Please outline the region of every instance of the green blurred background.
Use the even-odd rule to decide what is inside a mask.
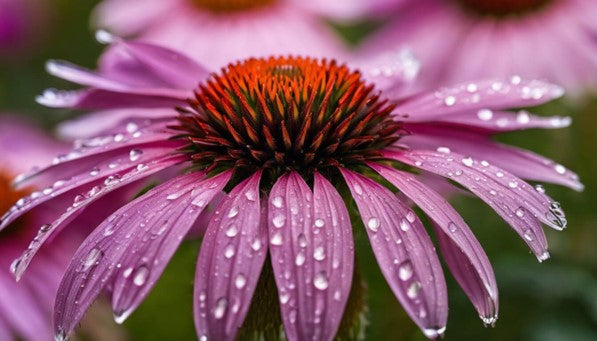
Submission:
[[[494,213],[478,200],[471,198],[461,198],[452,201],[479,238],[494,266],[500,291],[500,317],[495,328],[484,328],[471,305],[454,280],[448,275],[450,314],[445,340],[597,340],[597,234],[594,229],[597,222],[597,154],[597,92],[573,103],[562,100],[532,110],[542,114],[571,115],[574,120],[570,128],[557,131],[527,131],[500,137],[503,141],[530,149],[554,159],[578,172],[587,189],[581,193],[554,186],[546,186],[548,193],[562,203],[568,217],[569,227],[563,232],[547,231],[552,258],[540,265],[515,233]],[[0,112],[28,116],[47,129],[51,129],[59,121],[72,117],[74,113],[43,108],[34,102],[33,98],[47,87],[68,88],[71,84],[49,77],[44,70],[44,62],[49,58],[64,59],[92,68],[102,48],[94,39],[88,23],[89,14],[96,1],[88,0],[47,0],[48,8],[51,12],[51,21],[47,28],[39,28],[40,41],[30,52],[0,62]],[[149,297],[116,335],[132,340],[192,340],[196,338],[192,320],[192,284],[199,242],[185,242]],[[405,314],[383,279],[370,250],[366,234],[355,231],[359,266],[368,284],[369,321],[367,340],[425,340],[423,336]],[[340,29],[352,42],[373,27],[369,23]],[[84,338],[107,339],[104,333],[92,333]],[[115,322],[103,321],[104,328],[117,328]]]

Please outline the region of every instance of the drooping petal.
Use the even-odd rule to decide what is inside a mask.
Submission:
[[[546,237],[541,227],[541,222],[560,230],[565,227],[566,220],[558,203],[551,201],[548,197],[525,182],[502,169],[493,166],[487,163],[479,162],[469,157],[466,158],[456,153],[447,153],[424,151],[404,151],[400,152],[384,152],[385,156],[448,178],[460,184],[465,187],[492,207],[524,240],[540,261],[548,258]]]
[[[458,128],[442,128],[430,125],[409,125],[405,128],[413,133],[400,141],[414,149],[422,149],[433,150],[444,147],[463,155],[467,155],[477,159],[487,161],[510,172],[519,177],[524,179],[554,183],[566,186],[576,190],[581,190],[585,187],[580,183],[578,175],[563,166],[551,160],[529,151],[495,142],[486,136],[481,135],[477,133],[464,131]]]
[[[104,287],[112,285],[114,307],[117,320],[121,321],[132,312],[153,286],[184,236],[202,210],[213,196],[222,190],[230,177],[230,171],[205,180],[204,173],[192,173],[180,176],[154,188],[147,193],[123,207],[97,227],[76,252],[61,282],[55,306],[55,335],[65,336],[73,330],[87,309]]]
[[[448,202],[434,191],[418,180],[411,174],[388,167],[373,163],[369,163],[370,166],[412,200],[435,222],[436,235],[445,260],[452,273],[475,307],[485,323],[497,319],[498,307],[498,289],[492,267],[480,244],[466,223]]]
[[[196,329],[200,339],[217,340],[234,340],[238,331],[242,324],[250,306],[253,293],[258,282],[267,251],[267,232],[260,205],[259,186],[262,172],[258,171],[246,180],[236,186],[222,201],[211,220],[202,243],[196,270],[194,297],[194,312]]]
[[[33,258],[46,242],[52,238],[82,213],[99,199],[121,188],[181,162],[182,158],[180,156],[157,160],[154,160],[141,168],[137,167],[127,169],[123,176],[117,178],[113,176],[106,178],[106,180],[93,183],[91,189],[84,195],[79,194],[75,198],[74,202],[69,206],[60,210],[56,208],[57,213],[62,212],[53,222],[45,224],[41,226],[38,233],[29,246],[16,261],[14,269],[14,275],[18,281],[23,275]]]
[[[268,211],[268,220],[272,263],[279,294],[282,315],[286,336],[290,340],[329,340],[333,339],[339,326],[351,287],[354,253],[350,219],[343,201],[335,189],[322,175],[315,173],[313,193],[298,173],[292,172],[280,177],[270,192]]]
[[[359,210],[360,216],[366,228],[373,250],[383,274],[394,293],[408,314],[429,338],[434,338],[444,333],[447,320],[447,291],[444,276],[434,247],[421,222],[416,214],[387,189],[374,181],[352,171],[341,168],[342,174],[350,190]]]
[[[562,88],[556,85],[536,80],[524,80],[517,76],[513,76],[510,80],[499,79],[468,83],[464,83],[449,87],[446,87],[431,93],[423,93],[404,100],[395,111],[396,115],[407,115],[419,120],[428,117],[437,117],[439,112],[445,115],[466,111],[475,111],[486,108],[491,108],[497,110],[519,107],[535,106],[562,96],[564,92]]]

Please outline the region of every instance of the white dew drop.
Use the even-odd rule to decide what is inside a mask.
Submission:
[[[285,215],[279,213],[272,219],[272,223],[276,228],[280,228],[284,226],[286,219]]]
[[[138,125],[136,123],[132,122],[128,122],[126,126],[126,130],[130,135],[138,130]]]
[[[512,180],[513,181],[509,181],[508,186],[513,189],[518,187],[518,183],[516,181]]]
[[[524,111],[519,111],[516,117],[516,121],[521,124],[528,124],[530,121],[530,116],[528,112]]]
[[[256,238],[251,244],[251,248],[255,251],[259,251],[261,248],[261,240],[258,238]]]
[[[534,233],[531,229],[527,229],[523,234],[524,238],[529,242],[534,240]]]
[[[408,280],[412,277],[413,273],[413,269],[411,264],[410,261],[405,261],[399,266],[398,273],[399,278],[403,281],[407,281]]]
[[[456,224],[454,222],[450,222],[448,225],[448,230],[453,233],[455,233],[456,232],[458,228]]]
[[[301,252],[297,253],[295,260],[295,264],[298,266],[302,266],[305,262],[306,258],[304,253],[303,251],[299,251]]]
[[[493,117],[493,113],[491,110],[487,109],[481,109],[477,112],[477,116],[480,120],[484,121],[488,121],[492,119]]]
[[[108,223],[104,230],[103,235],[105,236],[109,236],[113,234],[115,232],[116,224],[112,223]]]
[[[566,170],[566,169],[563,165],[559,164],[556,164],[554,168],[557,173],[562,175],[565,174]]]
[[[525,211],[523,207],[519,207],[515,212],[516,216],[520,218],[524,217],[525,213]]]
[[[277,208],[281,208],[283,205],[283,198],[281,196],[277,196],[272,199],[272,205]]]
[[[325,223],[324,219],[319,218],[315,220],[314,225],[319,228],[323,227],[325,224]]]
[[[437,329],[433,328],[427,328],[423,329],[423,332],[425,336],[429,339],[433,340],[438,338],[443,338],[446,328],[446,326]],[[425,315],[419,317],[424,318],[426,315],[426,311],[422,308],[422,309],[419,313],[419,315]]]
[[[504,173],[500,171],[496,172],[496,176],[499,178],[502,178],[504,175]]]
[[[100,259],[103,255],[103,251],[102,251],[98,248],[94,248],[89,251],[89,252],[87,256],[83,261],[80,268],[80,271],[87,271],[93,266],[97,264]]]
[[[413,281],[409,286],[407,289],[407,296],[412,299],[415,299],[418,295],[420,291],[421,287],[421,286],[420,282],[416,281]]]
[[[416,219],[416,216],[414,212],[413,211],[409,211],[406,215],[406,218],[410,223],[414,223]]]
[[[289,302],[290,298],[290,295],[287,293],[281,293],[279,297],[280,302],[281,304],[285,304]]]
[[[132,267],[129,267],[123,271],[123,277],[126,278],[130,277],[131,273],[132,275],[133,269]]]
[[[307,247],[308,243],[306,237],[304,233],[300,233],[298,236],[298,243],[301,248],[303,248]]]
[[[245,287],[247,280],[245,276],[241,273],[239,273],[236,277],[234,282],[237,289],[241,289]]]
[[[456,98],[453,96],[447,96],[444,100],[444,104],[447,106],[453,106],[456,102]]]
[[[540,193],[545,193],[546,191],[544,187],[545,186],[543,186],[539,184],[535,186],[535,190]]]
[[[257,196],[255,192],[256,191],[250,190],[246,192],[245,191],[245,196],[247,200],[251,201],[255,201],[257,197]]]
[[[228,212],[227,217],[229,218],[233,218],[237,216],[239,212],[239,207],[237,206],[232,206]]]
[[[361,195],[363,194],[363,190],[361,186],[359,184],[355,184],[354,187],[354,191],[355,191],[357,195]]]
[[[238,233],[239,231],[236,225],[235,226],[234,224],[229,226],[225,233],[227,237],[231,237],[229,238],[235,237]]]
[[[222,297],[217,300],[216,305],[213,311],[213,314],[216,319],[221,319],[224,315],[226,311],[227,306],[227,302],[226,298]]]
[[[336,290],[334,293],[333,297],[336,301],[340,301],[341,299],[341,294],[340,290]]]
[[[327,275],[325,271],[321,271],[315,275],[314,280],[313,278],[313,283],[316,289],[321,290],[325,290],[327,289],[329,284],[328,281]]]
[[[318,246],[320,247],[316,247],[313,254],[314,259],[318,261],[323,261],[325,258],[325,251],[323,246]]]
[[[137,149],[132,149],[129,153],[129,157],[130,161],[134,162],[135,161],[139,159],[143,152],[141,150]]]
[[[229,259],[233,257],[235,253],[234,245],[230,244],[228,245],[227,245],[224,251],[224,254],[225,258]]]
[[[463,157],[462,162],[465,166],[472,167],[474,162],[472,158],[470,157],[466,157],[468,158],[464,158]]]
[[[448,154],[452,151],[447,147],[439,147],[435,150],[440,153]]]
[[[282,245],[283,240],[281,232],[277,231],[279,232],[274,233],[270,240],[270,243],[275,246],[278,246]]]
[[[378,229],[380,225],[380,220],[374,216],[367,221],[367,227],[373,231],[376,232]]]
[[[401,219],[400,223],[399,224],[401,230],[406,232],[407,231],[411,228],[411,226],[409,222],[405,219]]]
[[[480,316],[484,326],[487,327],[495,327],[498,317],[496,316],[490,316],[488,317],[484,316]]]
[[[466,88],[466,89],[469,93],[473,93],[477,91],[478,90],[478,86],[474,83],[469,83]]]
[[[133,283],[137,286],[141,286],[145,284],[147,280],[149,274],[149,270],[146,266],[142,265],[137,270],[133,278]]]

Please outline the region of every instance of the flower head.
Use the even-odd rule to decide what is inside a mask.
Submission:
[[[140,304],[156,282],[178,246],[200,216],[208,221],[197,264],[194,296],[196,333],[203,339],[233,339],[244,322],[263,266],[272,267],[277,287],[285,333],[288,339],[332,339],[337,331],[349,294],[354,263],[353,228],[345,201],[354,200],[382,273],[405,310],[429,338],[443,333],[447,319],[447,295],[443,271],[431,240],[416,213],[394,192],[397,188],[433,220],[439,246],[449,267],[485,323],[494,324],[498,310],[497,286],[489,261],[467,224],[439,194],[419,178],[420,173],[433,173],[456,182],[490,205],[522,238],[541,262],[549,257],[542,223],[560,230],[567,224],[559,204],[520,178],[558,183],[577,189],[583,188],[573,172],[537,155],[491,141],[490,136],[502,132],[530,128],[552,128],[568,125],[566,118],[539,118],[526,112],[510,113],[507,108],[537,105],[563,94],[560,87],[542,82],[515,78],[463,84],[407,98],[397,98],[394,91],[402,80],[397,74],[367,76],[333,61],[296,57],[253,58],[232,64],[212,75],[183,55],[151,44],[115,40],[113,48],[125,52],[110,56],[113,65],[128,66],[95,72],[63,63],[51,62],[50,72],[90,87],[74,93],[47,92],[39,101],[49,105],[79,108],[133,108],[134,117],[111,111],[103,112],[107,119],[123,120],[101,136],[77,141],[75,150],[48,167],[20,178],[21,185],[64,179],[64,184],[49,196],[25,199],[26,204],[2,217],[3,225],[40,204],[77,194],[47,230],[50,235],[68,225],[80,212],[114,192],[156,173],[168,179],[108,216],[81,245],[62,280],[55,312],[56,333],[62,337],[71,332],[94,299],[106,287],[110,292],[117,322],[123,321]],[[36,249],[22,257],[15,273],[20,277]],[[211,213],[205,208],[215,200],[219,202]],[[187,87],[193,77],[201,85]],[[269,252],[272,265],[264,263]],[[173,176],[172,168],[183,172]]]
[[[363,51],[369,53],[384,50],[387,46],[408,45],[425,66],[419,80],[422,87],[450,84],[485,77],[504,77],[515,73],[523,76],[556,82],[575,92],[587,87],[596,87],[597,63],[594,57],[597,53],[597,45],[593,38],[597,30],[596,19],[597,7],[595,2],[579,0],[505,0],[426,0],[422,1],[395,1],[396,5],[394,11],[386,11],[392,15],[389,23],[364,46]]]

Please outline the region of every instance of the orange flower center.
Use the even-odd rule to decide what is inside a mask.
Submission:
[[[485,15],[501,17],[504,16],[525,14],[531,12],[541,9],[553,1],[551,0],[455,0],[466,9],[481,15]]]
[[[199,168],[203,169],[221,166],[257,169],[262,168],[281,171],[292,169],[305,173],[331,166],[351,164],[378,157],[380,149],[396,141],[401,135],[401,124],[389,116],[395,106],[373,92],[373,85],[366,85],[360,73],[331,61],[297,57],[274,57],[267,59],[251,59],[230,65],[219,74],[214,75],[196,91],[196,98],[189,101],[191,109],[180,109],[180,125],[174,128],[183,132],[179,137],[188,139],[191,145],[184,151],[190,154]]]
[[[16,191],[12,186],[12,180],[13,178],[10,173],[4,171],[0,168],[0,212],[5,212],[9,210],[19,199],[23,197],[30,192],[25,190]]]
[[[220,14],[245,11],[252,10],[264,7],[272,4],[277,0],[191,0],[196,7],[207,10],[211,12]]]

